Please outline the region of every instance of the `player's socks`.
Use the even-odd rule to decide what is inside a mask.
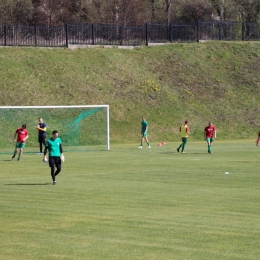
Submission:
[[[20,157],[18,157],[17,161],[20,161]]]
[[[12,157],[12,161],[15,157],[15,153]]]

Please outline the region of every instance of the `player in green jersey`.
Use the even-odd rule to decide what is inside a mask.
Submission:
[[[180,130],[179,131],[181,132],[182,142],[178,148],[177,147],[177,152],[180,152],[180,148],[181,149],[181,153],[185,153],[184,151],[186,143],[187,145],[188,139],[188,135],[190,134],[188,124],[188,120],[186,120],[184,124],[185,125],[180,126]]]
[[[49,153],[49,166],[51,169],[51,174],[54,186],[56,183],[56,176],[60,173],[61,169],[61,161],[63,161],[63,163],[65,159],[64,158],[62,146],[62,142],[60,138],[57,136],[59,135],[57,130],[54,130],[52,133],[52,138],[51,138],[47,141],[45,145],[43,161],[46,162],[47,162],[46,156],[47,152],[48,149]],[[56,167],[56,172],[55,169],[55,165]]]
[[[139,147],[137,148],[142,148],[143,141],[145,140],[148,146],[148,148],[151,148],[150,143],[148,140],[148,122],[147,122],[145,117],[143,116],[142,115],[141,130],[141,143]]]

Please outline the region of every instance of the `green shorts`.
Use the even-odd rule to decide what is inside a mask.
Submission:
[[[188,142],[188,138],[186,137],[182,137],[182,143],[186,144]]]
[[[142,137],[145,138],[148,136],[148,131],[144,133],[142,133]]]
[[[15,148],[22,148],[22,150],[25,146],[25,142],[17,142]]]
[[[206,140],[208,143],[212,143],[214,139],[212,138],[208,138],[207,136]]]

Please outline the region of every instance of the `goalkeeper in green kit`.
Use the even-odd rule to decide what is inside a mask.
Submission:
[[[51,169],[51,174],[53,182],[53,185],[56,185],[56,176],[60,173],[61,169],[61,162],[64,162],[65,160],[63,153],[62,145],[62,141],[61,140],[58,136],[59,135],[57,130],[54,130],[52,133],[52,138],[51,138],[47,141],[45,145],[43,161],[46,162],[48,162],[47,157],[46,159],[47,149],[49,152],[49,166]],[[56,167],[56,172],[55,169],[55,165]]]
[[[137,148],[142,148],[143,141],[145,140],[148,146],[148,148],[151,148],[150,143],[148,140],[148,122],[147,122],[145,117],[143,116],[142,115],[141,130],[141,143],[139,147]]]

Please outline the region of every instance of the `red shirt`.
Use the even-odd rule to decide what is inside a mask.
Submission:
[[[17,135],[18,133],[17,138],[17,142],[24,142],[27,141],[23,139],[26,138],[28,136],[28,132],[27,130],[22,128],[18,128],[16,131]]]
[[[211,125],[211,126],[204,127],[206,128],[204,130],[206,134],[206,138],[213,138],[213,133],[216,129],[215,126]]]
[[[259,138],[260,136],[260,131],[258,134]]]

